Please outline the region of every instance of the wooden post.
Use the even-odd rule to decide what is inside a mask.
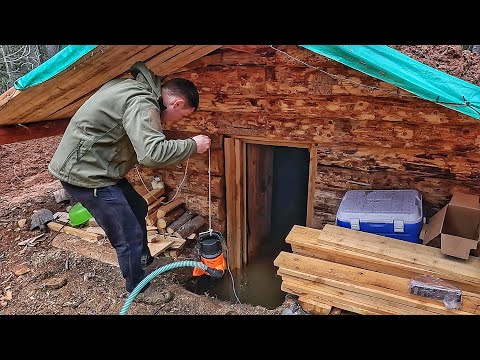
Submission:
[[[315,182],[315,178],[317,170],[317,153],[318,145],[314,145],[309,148],[310,156],[309,170],[308,187],[307,201],[306,224],[307,227],[312,227],[314,211],[314,204]]]
[[[273,147],[254,144],[247,144],[247,177],[248,185],[247,189],[248,219],[248,249],[247,260],[250,261],[258,253],[258,249],[268,240],[271,232],[271,217],[272,195],[273,171],[273,157],[274,159]]]
[[[245,195],[244,175],[245,171],[245,145],[242,140],[226,138],[224,143],[225,153],[226,200],[227,224],[227,242],[229,257],[229,264],[232,269],[240,269],[245,261],[244,251],[246,234]]]

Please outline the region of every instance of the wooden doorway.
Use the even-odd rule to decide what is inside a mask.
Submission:
[[[297,220],[291,219],[301,225],[311,226],[313,210],[314,183],[316,168],[316,146],[309,144],[301,144],[281,142],[269,142],[258,140],[235,138],[226,138],[224,146],[225,156],[227,239],[229,262],[231,269],[240,269],[262,252],[272,233],[272,224],[278,238],[283,225],[282,218],[288,217],[289,203],[281,210],[280,192],[293,196],[289,199],[286,195],[286,201],[291,203],[296,197],[302,197],[302,186],[305,198],[303,204],[295,201],[296,206],[304,206],[301,210],[297,212]],[[303,173],[304,185],[295,185],[300,188],[300,192],[288,188],[288,184],[282,183],[280,177],[288,177],[289,171]],[[281,168],[282,159],[291,165],[287,168]],[[303,211],[303,221],[298,219],[299,215]]]

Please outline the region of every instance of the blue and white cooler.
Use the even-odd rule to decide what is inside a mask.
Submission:
[[[403,190],[351,190],[346,192],[337,211],[336,222],[337,225],[343,227],[416,243],[420,243],[419,235],[423,226],[424,220],[421,194],[417,190],[409,189]]]

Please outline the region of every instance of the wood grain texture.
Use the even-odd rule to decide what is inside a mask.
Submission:
[[[270,240],[271,228],[272,195],[273,177],[273,165],[274,155],[272,147],[252,144],[247,144],[246,150],[247,164],[247,174],[246,178],[247,184],[247,214],[248,254],[247,254],[249,262],[259,255],[259,250],[266,242]]]

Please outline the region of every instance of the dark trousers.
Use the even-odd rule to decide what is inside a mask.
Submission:
[[[150,253],[147,242],[146,217],[148,210],[148,204],[142,196],[138,194],[131,184],[124,177],[116,185],[101,187],[96,189],[79,187],[67,183],[61,182],[66,191],[78,202],[82,204],[93,216],[98,224],[105,232],[111,244],[115,248],[120,268],[126,283],[126,290],[130,293],[145,276],[144,267],[153,260]],[[149,286],[143,287],[142,292]]]

